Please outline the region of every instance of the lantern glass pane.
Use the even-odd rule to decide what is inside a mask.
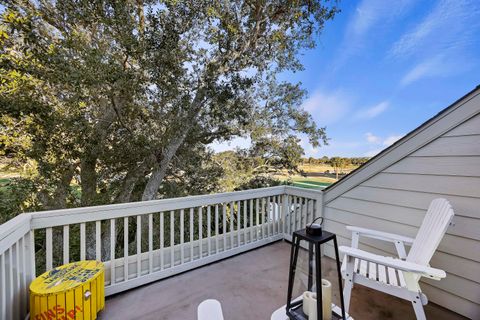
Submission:
[[[312,277],[311,279],[313,287],[309,290],[308,286],[309,270],[309,251],[308,253],[309,243],[303,240],[300,243],[300,249],[299,249],[293,286],[292,295],[292,300],[302,295],[306,291],[315,291],[316,289],[315,283],[316,279],[315,273],[315,251],[312,257],[311,267]]]

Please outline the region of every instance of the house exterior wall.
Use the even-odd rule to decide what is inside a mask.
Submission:
[[[421,285],[429,300],[470,318],[480,319],[480,98],[479,94],[467,103],[476,107],[479,113],[451,128],[447,127],[444,133],[401,158],[389,159],[392,163],[363,181],[346,180],[340,188],[341,192],[334,188],[326,190],[323,211],[326,229],[337,234],[340,245],[350,245],[351,236],[344,226],[353,225],[415,237],[429,204],[433,199],[441,197],[450,201],[455,211],[454,225],[449,228],[430,264],[447,272],[447,277],[441,281],[425,280]],[[361,239],[360,248],[382,255],[391,255],[396,253],[393,245],[370,239]],[[326,247],[326,254],[332,256],[333,252],[332,247]]]

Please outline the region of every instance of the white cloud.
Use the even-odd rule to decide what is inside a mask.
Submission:
[[[400,86],[406,86],[412,84],[412,83],[425,78],[440,77],[446,77],[461,73],[468,70],[472,64],[468,59],[457,59],[458,55],[450,54],[447,52],[444,54],[439,54],[431,58],[426,59],[413,66],[402,78],[400,82]]]
[[[391,56],[399,58],[406,58],[425,49],[429,52],[440,51],[444,51],[450,48],[457,48],[469,42],[472,38],[478,36],[473,32],[468,32],[469,29],[478,24],[478,14],[480,9],[478,5],[478,1],[462,0],[443,0],[438,3],[424,19],[412,29],[404,34],[392,47],[390,51]]]
[[[364,153],[364,156],[369,157],[375,156],[377,154],[403,137],[403,135],[392,135],[385,137],[387,138],[382,138],[373,134],[374,133],[367,132],[365,135],[367,142],[372,145],[376,145],[376,147],[368,152]],[[383,148],[379,148],[380,144]]]
[[[350,109],[351,100],[347,94],[339,90],[329,93],[324,92],[320,90],[316,90],[311,97],[308,98],[302,105],[303,109],[311,113],[314,118],[320,126],[329,125],[336,122],[344,117]]]
[[[375,144],[380,142],[381,140],[381,138],[369,132],[368,132],[364,135],[366,136],[366,140],[370,143],[375,143]]]
[[[420,63],[416,65],[405,74],[401,80],[401,85],[404,86],[408,85],[424,77],[433,76],[439,72],[439,68],[441,68],[438,57]]]
[[[355,14],[348,24],[346,35],[348,37],[361,37],[366,34],[378,24],[388,22],[401,15],[406,12],[406,10],[413,1],[409,0],[386,1],[384,0],[364,0],[356,7]]]
[[[391,145],[403,137],[403,135],[392,135],[388,137],[383,141],[383,145],[385,146],[389,146]]]
[[[478,35],[480,31],[480,1],[464,0],[440,0],[433,8],[418,24],[403,34],[393,45],[388,54],[390,58],[416,61],[401,79],[400,84],[405,86],[424,78],[449,76],[469,70],[474,63],[478,61],[478,56],[470,54],[475,51],[474,47],[480,44],[480,39]]]
[[[356,8],[355,12],[347,24],[342,44],[340,49],[340,53],[334,64],[334,68],[337,68],[345,62],[350,57],[366,45],[365,39],[371,31],[380,26],[380,24],[382,29],[409,10],[411,4],[415,2],[411,0],[397,0],[393,1],[377,0],[363,0]]]
[[[361,119],[370,119],[374,118],[384,112],[389,106],[389,102],[388,101],[385,101],[381,102],[376,105],[366,109],[361,110],[356,114],[356,118]]]

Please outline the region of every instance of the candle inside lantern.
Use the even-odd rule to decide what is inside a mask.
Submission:
[[[330,320],[332,312],[331,301],[331,293],[332,287],[330,282],[326,279],[322,279],[322,309],[323,313],[322,316],[322,320]],[[317,298],[316,293],[308,291],[303,293],[303,312],[307,315],[309,320],[318,320],[317,313]]]
[[[322,301],[323,315],[322,319],[325,320],[330,320],[332,316],[332,287],[331,283],[327,280],[326,279],[322,279]]]

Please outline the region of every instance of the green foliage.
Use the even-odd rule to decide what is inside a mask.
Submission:
[[[315,164],[324,165],[328,164],[327,165],[331,163],[331,159],[326,156],[321,157],[323,158],[315,158],[311,157],[307,158],[302,158],[302,163],[305,164],[309,164],[313,165]],[[362,165],[371,159],[368,157],[347,157],[345,161],[352,165],[357,166],[358,166]],[[340,158],[338,157],[332,157],[332,159],[336,158]]]
[[[3,113],[0,119],[0,153],[15,157],[19,162],[35,162],[36,170],[30,181],[37,187],[31,193],[43,209],[152,199],[156,197],[211,192],[224,188],[221,175],[230,168],[221,168],[206,147],[213,141],[224,141],[239,136],[250,136],[253,148],[247,152],[257,161],[252,167],[286,168],[294,171],[303,153],[296,135],[304,133],[314,147],[327,142],[324,128],[319,128],[308,113],[299,108],[305,95],[300,85],[277,80],[278,72],[302,70],[297,56],[299,51],[314,46],[316,36],[337,11],[334,3],[320,1],[268,2],[234,1],[221,2],[201,1],[60,1],[7,1],[0,25],[0,107]]]
[[[33,211],[39,207],[39,200],[34,196],[36,193],[36,185],[30,179],[14,178],[9,179],[0,179],[0,224],[4,223],[15,216],[20,212]]]
[[[337,157],[334,157],[330,158],[329,164],[333,167],[336,175],[336,179],[338,179],[339,175],[340,172],[344,169],[350,164],[350,160],[349,158]]]
[[[281,185],[285,183],[283,182],[282,182],[277,179],[273,178],[270,176],[254,176],[249,180],[241,184],[234,190],[245,190],[259,188],[271,187]]]

